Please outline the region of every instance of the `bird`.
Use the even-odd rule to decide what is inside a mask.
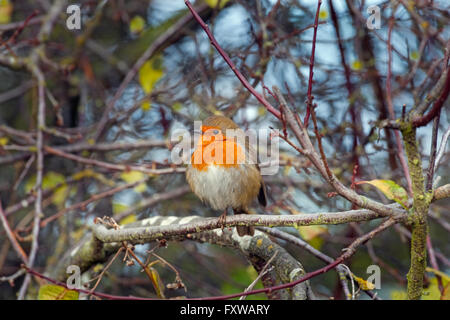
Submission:
[[[245,137],[244,132],[234,121],[227,117],[219,115],[213,115],[203,121],[199,131],[200,136],[193,152],[186,171],[186,179],[192,190],[203,202],[208,204],[215,210],[224,210],[218,222],[224,227],[226,219],[227,209],[231,208],[234,214],[249,214],[249,206],[256,197],[264,208],[267,204],[267,197],[266,188],[257,163],[257,157],[255,149]],[[236,226],[237,232],[241,237],[247,235],[254,236],[254,226]]]

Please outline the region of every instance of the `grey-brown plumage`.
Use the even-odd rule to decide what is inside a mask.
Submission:
[[[267,204],[267,200],[265,186],[258,166],[256,162],[256,154],[248,141],[240,140],[241,136],[245,133],[230,119],[222,116],[212,116],[203,121],[202,127],[202,135],[186,171],[186,178],[192,190],[202,201],[207,203],[214,209],[219,210],[223,210],[225,215],[227,208],[232,208],[235,214],[248,213],[248,208],[254,199],[258,198],[260,204],[264,206]],[[224,146],[223,141],[234,144],[242,151],[243,158],[235,159],[235,163],[228,164],[224,164],[209,162],[204,159],[206,155],[200,156],[202,163],[193,163],[194,156],[203,150],[207,146],[211,144],[211,141],[215,141],[217,147]],[[237,226],[237,231],[240,236],[254,234],[254,228],[250,226]],[[231,138],[227,134],[227,129],[236,129],[238,138]],[[226,151],[230,150],[227,144]],[[214,135],[214,140],[209,137]],[[208,134],[208,139],[204,138]],[[205,143],[203,139],[207,140]]]

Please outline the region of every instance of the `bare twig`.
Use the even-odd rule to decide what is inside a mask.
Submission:
[[[311,52],[309,68],[309,75],[307,95],[307,108],[305,117],[304,121],[304,125],[307,129],[308,125],[309,117],[314,107],[313,104],[312,88],[314,71],[313,72],[314,67],[315,55],[316,42],[317,34],[318,24],[320,9],[322,2],[321,0],[318,0],[317,7],[314,24],[314,29]]]
[[[299,279],[295,281],[288,283],[272,287],[262,289],[254,290],[244,293],[240,293],[216,297],[199,298],[199,300],[206,300],[229,299],[239,297],[245,295],[255,294],[274,291],[283,289],[290,288],[296,285],[312,278],[318,275],[325,273],[334,268],[350,257],[355,253],[358,246],[359,246],[396,223],[395,219],[388,219],[385,221],[376,228],[370,232],[356,239],[350,246],[345,249],[345,252],[332,263],[324,267],[312,272],[308,273]]]
[[[45,81],[42,73],[35,63],[36,61],[32,63],[31,69],[38,81],[38,101],[37,137],[36,144],[37,152],[36,159],[37,171],[35,188],[36,192],[35,210],[34,214],[32,236],[32,243],[27,265],[28,268],[33,268],[34,263],[39,245],[38,244],[38,239],[40,228],[40,221],[43,214],[42,206],[43,192],[42,187],[44,164],[44,137],[42,129],[45,127],[45,110],[46,106],[45,99]],[[31,278],[29,274],[27,274],[20,290],[18,298],[20,300],[24,299]]]
[[[278,253],[278,251],[275,251],[275,253],[273,255],[267,262],[259,273],[257,277],[255,279],[244,291],[244,293],[252,290],[256,284],[265,274],[271,270],[271,268],[268,269],[269,266],[272,261]],[[248,296],[244,295],[240,297],[239,300],[246,300],[244,299]]]
[[[443,136],[440,145],[439,150],[436,157],[435,164],[435,169],[436,171],[442,158],[445,152],[447,141],[450,135],[450,126],[449,126]]]
[[[6,217],[2,208],[1,201],[0,203],[0,219],[5,230],[7,236],[16,252],[21,259],[24,263],[28,263],[28,258],[25,252],[17,240],[13,231],[10,227]]]
[[[220,46],[206,24],[196,11],[188,0],[185,0],[185,3],[191,12],[195,19],[204,30],[210,40],[211,44],[213,45],[241,82],[266,109],[271,113],[278,118],[280,118],[280,112],[276,109],[260,94],[255,90],[236,67],[228,55]]]
[[[394,26],[394,17],[396,5],[389,20],[388,37],[387,43],[388,57],[388,70],[386,82],[386,97],[390,120],[394,120],[395,116],[393,104],[392,99],[391,80],[392,74],[392,59],[391,38],[392,30]],[[402,143],[400,134],[397,130],[394,131],[396,142],[397,155],[401,164],[407,184],[408,188],[407,188],[410,198],[413,194],[412,187],[412,182],[410,177],[409,170],[405,157]]]

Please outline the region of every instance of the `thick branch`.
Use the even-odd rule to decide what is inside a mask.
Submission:
[[[103,242],[109,243],[116,242],[125,241],[146,242],[158,239],[175,239],[181,236],[219,228],[222,227],[218,218],[202,218],[198,216],[182,217],[154,217],[140,221],[139,224],[135,224],[131,225],[126,228],[117,230],[109,229],[102,225],[94,225],[93,229],[96,237]],[[383,217],[383,215],[373,211],[363,209],[341,212],[290,215],[237,215],[226,218],[225,227],[242,226],[266,226],[270,227],[279,226],[301,226],[331,224],[341,224],[351,222],[367,221]],[[402,220],[406,218],[406,214],[401,214],[396,217],[397,220]],[[164,220],[165,223],[157,226],[153,226],[157,220]],[[398,207],[394,205],[390,207]]]

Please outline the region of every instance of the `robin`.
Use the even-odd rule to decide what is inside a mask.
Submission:
[[[245,138],[243,131],[229,118],[222,116],[212,116],[203,121],[200,131],[200,137],[193,153],[186,172],[186,178],[192,190],[202,201],[208,203],[214,210],[224,210],[219,220],[223,227],[225,223],[227,209],[231,208],[235,214],[249,213],[248,207],[257,196],[261,206],[266,206],[267,200],[265,185],[257,163],[255,150]],[[249,235],[254,235],[254,228],[250,226],[237,226],[237,231],[240,236]]]

